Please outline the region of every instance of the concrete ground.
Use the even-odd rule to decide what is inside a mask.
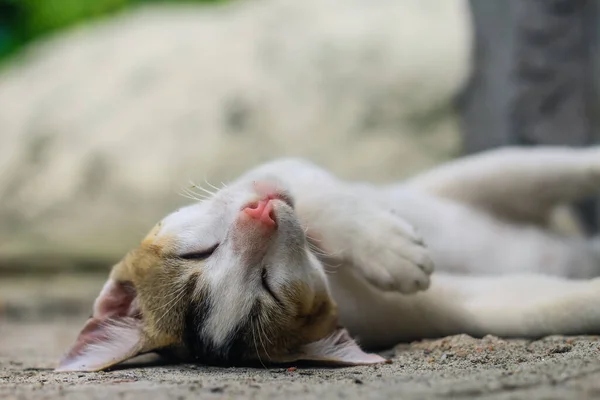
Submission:
[[[191,365],[162,365],[148,358],[114,371],[98,373],[54,373],[52,369],[62,352],[72,341],[85,320],[103,277],[64,277],[28,279],[0,277],[0,399],[52,399],[57,398],[120,399],[255,398],[315,399],[334,398],[357,399],[372,398],[433,399],[442,397],[496,399],[579,399],[600,398],[600,344],[597,337],[551,337],[536,341],[513,340],[507,341],[492,337],[474,339],[467,336],[458,336],[431,341],[400,345],[386,353],[394,362],[388,365],[334,369],[301,367],[286,369],[213,368]]]

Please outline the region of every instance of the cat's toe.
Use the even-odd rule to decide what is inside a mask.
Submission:
[[[427,251],[424,247],[422,253],[415,262],[415,263],[419,269],[420,268],[425,274],[430,275],[433,273],[434,269],[434,263],[430,256],[429,256]]]
[[[405,255],[399,254],[392,252],[388,252],[377,260],[373,260],[363,270],[365,278],[373,285],[384,291],[396,291],[405,294],[410,294],[427,289],[430,284],[430,275],[433,270],[433,263],[429,257],[425,256],[419,256],[418,261]]]

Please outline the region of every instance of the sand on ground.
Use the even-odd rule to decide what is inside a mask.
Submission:
[[[471,398],[490,399],[581,399],[600,398],[600,343],[597,337],[550,337],[535,341],[517,340],[506,341],[489,336],[479,340],[463,335],[436,340],[402,344],[383,353],[394,361],[387,365],[333,369],[302,366],[295,368],[219,368],[196,365],[162,365],[148,358],[112,371],[96,373],[55,373],[52,369],[65,348],[71,343],[88,314],[92,300],[101,286],[103,277],[64,276],[51,278],[0,278],[0,399],[185,399],[190,398],[327,399],[331,398],[364,399],[394,398],[399,399]]]

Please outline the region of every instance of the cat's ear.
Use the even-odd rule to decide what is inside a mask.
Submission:
[[[365,365],[383,363],[388,363],[389,361],[382,357],[375,354],[365,353],[351,337],[347,331],[342,328],[338,328],[334,333],[327,337],[318,341],[304,345],[297,359],[305,361],[312,361],[340,366]]]
[[[60,362],[56,370],[60,372],[71,371],[97,371],[107,368],[141,353],[145,348],[141,316],[137,301],[137,293],[132,283],[109,279],[104,286],[94,305],[93,315],[88,320],[79,334],[75,342]]]

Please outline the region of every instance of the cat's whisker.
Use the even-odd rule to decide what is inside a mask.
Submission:
[[[305,225],[303,228],[304,234],[307,240],[308,245],[311,252],[319,257],[332,258],[338,258],[342,255],[342,250],[337,251],[328,253],[314,243],[322,241],[308,234],[310,229],[308,225]]]
[[[321,254],[325,256],[334,257],[339,256],[345,251],[342,249],[338,249],[337,251],[328,253],[326,252],[320,247],[315,243],[320,242],[321,242],[321,240],[312,236],[307,233],[309,231],[309,227],[307,225],[304,229],[306,238],[311,249],[316,249],[315,253],[317,253]]]
[[[258,335],[259,339],[259,340],[264,351],[269,360],[271,360],[271,358],[268,353],[266,349],[265,345],[262,339],[261,332],[260,330],[257,330]]]
[[[197,202],[202,200],[197,198],[196,198],[192,196],[181,193],[180,194],[181,196],[185,198],[194,202]]]
[[[205,183],[212,188],[217,192],[220,190],[219,188],[209,182],[205,176],[204,181]]]
[[[213,198],[216,193],[209,190],[200,185],[196,184],[192,181],[190,179],[190,184],[192,189],[196,189],[197,190],[206,193],[203,195],[208,195],[208,198]],[[200,192],[194,192],[195,194],[200,195]]]
[[[195,199],[184,191],[182,190],[176,192],[180,196],[190,200],[195,201]]]
[[[182,286],[176,293],[172,299],[167,303],[158,309],[159,310],[168,307],[168,309],[156,320],[155,324],[158,325],[179,302],[185,297],[186,291],[186,287],[187,286],[183,285]]]
[[[184,292],[183,294],[185,288],[180,288],[176,293],[169,301],[160,307],[155,310],[158,311],[168,308],[165,313],[162,314],[160,318],[157,319],[157,323],[168,313],[177,302],[183,299],[184,295]]]
[[[308,224],[305,228],[305,234],[307,238],[308,239],[314,242],[321,242],[321,240],[312,236],[309,235],[308,232],[310,228],[309,229]]]
[[[205,193],[198,191],[194,190],[196,189],[199,189],[200,187],[196,185],[191,185],[193,186],[186,187],[187,192],[199,197],[206,199],[208,199],[212,197],[212,195],[208,195]]]
[[[190,180],[190,184],[196,189],[202,190],[203,191],[211,196],[214,196],[216,192],[216,191],[214,192],[208,189],[201,185],[197,184]],[[212,186],[211,184],[210,186]],[[205,180],[206,182],[206,179]],[[218,192],[218,189],[217,190]]]
[[[161,284],[161,287],[166,290],[164,290],[164,293],[170,293],[174,292],[177,296],[181,291],[181,290],[185,289],[185,283],[181,281],[175,281],[171,282],[167,281],[166,282]],[[166,295],[162,297],[164,298],[166,297],[170,297],[172,296]]]
[[[196,189],[200,190],[205,193],[209,195],[211,197],[215,197],[213,196],[217,193],[215,192],[213,192],[201,186],[196,185],[195,188]]]
[[[181,188],[181,191],[177,193],[185,198],[189,199],[193,201],[203,201],[209,198],[201,194],[193,192],[190,188]]]
[[[314,244],[309,242],[308,241],[309,248],[313,253],[319,256],[330,258],[337,258],[341,255],[342,251],[331,252],[327,252],[322,249]]]
[[[263,368],[268,369],[262,360],[262,359],[259,352],[256,340],[255,327],[254,317],[251,317],[251,331],[252,335],[256,353],[259,360],[259,361],[263,367]]]
[[[260,325],[263,336],[267,342],[271,345],[273,345],[273,343],[269,338],[267,334],[264,329],[265,329],[266,324],[262,324]],[[258,321],[261,322],[263,321]]]

